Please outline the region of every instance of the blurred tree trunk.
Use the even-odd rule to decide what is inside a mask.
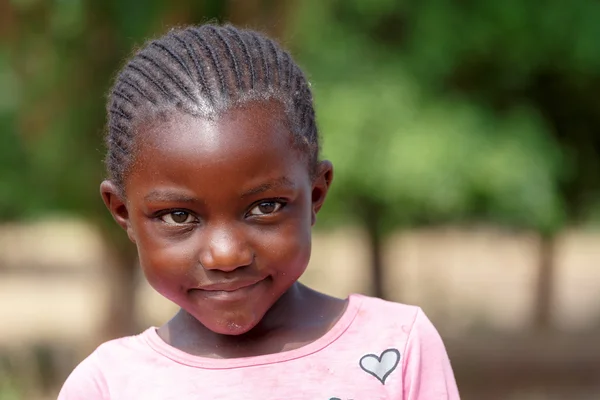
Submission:
[[[368,248],[371,274],[371,294],[376,297],[385,298],[385,291],[383,282],[384,278],[383,251],[384,233],[382,227],[382,218],[386,214],[382,212],[383,206],[371,199],[364,197],[357,202],[359,213],[362,218],[363,225],[366,229],[369,249]]]
[[[383,266],[383,245],[382,234],[378,226],[377,221],[371,221],[367,222],[367,228],[371,267],[372,283],[372,291],[373,295],[380,298],[384,298],[384,288],[383,281],[384,277]]]
[[[106,319],[101,334],[103,340],[107,340],[130,335],[138,333],[138,319],[136,313],[136,300],[137,286],[136,281],[138,264],[137,259],[137,252],[135,246],[127,240],[123,240],[123,232],[116,233],[109,231],[105,236],[110,252],[109,263],[106,267],[106,281],[108,296],[108,301]]]
[[[13,6],[10,1],[0,1],[0,40],[7,42],[10,40],[14,40],[14,36],[16,29],[16,24]]]
[[[566,221],[577,224],[589,218],[590,206],[596,202],[600,193],[600,136],[597,132],[600,125],[599,103],[595,100],[600,89],[600,76],[596,73],[588,75],[572,75],[559,69],[553,68],[540,72],[531,79],[528,95],[540,109],[552,128],[549,132],[560,145],[571,166],[565,170],[561,186],[561,192]],[[543,235],[540,247],[540,259],[535,316],[535,326],[538,330],[551,329],[551,317],[556,275],[555,257],[556,237],[552,235]]]
[[[555,294],[555,278],[556,274],[555,261],[555,249],[556,239],[554,235],[542,235],[539,247],[539,258],[537,285],[535,296],[534,323],[534,328],[539,331],[546,331],[552,328],[552,318],[553,302]]]

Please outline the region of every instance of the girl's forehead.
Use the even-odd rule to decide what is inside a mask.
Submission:
[[[176,112],[167,118],[140,126],[137,135],[141,139],[138,143],[132,172],[137,175],[140,169],[152,171],[154,175],[169,174],[170,176],[202,171],[208,173],[223,172],[238,169],[249,169],[257,171],[267,168],[288,169],[299,163],[306,169],[305,162],[298,149],[293,144],[293,136],[288,127],[282,107],[261,103],[254,103],[231,109],[216,118],[203,118]]]
[[[165,113],[158,118],[153,118],[139,126],[136,136],[140,144],[153,145],[163,147],[168,145],[175,146],[179,143],[188,145],[193,142],[206,151],[219,149],[223,146],[249,145],[283,139],[289,142],[292,138],[292,134],[284,108],[278,101],[257,101],[233,107],[217,115],[205,117],[192,115],[178,111]]]

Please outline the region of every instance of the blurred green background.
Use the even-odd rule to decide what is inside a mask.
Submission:
[[[97,231],[111,255],[100,275],[110,281],[104,327],[75,356],[68,351],[78,346],[61,346],[42,340],[17,343],[12,339],[0,342],[0,400],[53,399],[63,379],[85,352],[105,339],[139,331],[135,308],[137,273],[134,250],[110,219],[97,192],[103,173],[104,103],[114,75],[134,47],[174,26],[218,20],[258,29],[278,39],[291,52],[310,78],[315,97],[318,122],[323,139],[323,156],[332,160],[336,169],[335,184],[318,226],[322,235],[352,228],[361,231],[369,283],[361,289],[365,293],[404,301],[402,290],[386,284],[386,270],[402,268],[402,263],[385,263],[389,239],[398,233],[452,226],[462,232],[475,232],[485,225],[510,235],[532,234],[536,241],[531,283],[526,290],[532,301],[527,326],[511,333],[493,332],[479,341],[460,335],[447,342],[451,355],[456,354],[457,377],[464,399],[600,399],[600,352],[594,339],[600,331],[589,328],[563,333],[553,324],[559,263],[558,249],[563,233],[575,230],[593,236],[600,221],[600,3],[596,0],[540,1],[431,0],[426,2],[383,0],[222,0],[145,0],[0,0],[0,227],[0,251],[9,253],[15,230],[50,218],[83,220]],[[8,315],[26,313],[24,303],[44,302],[44,294],[25,286],[19,298],[0,297]],[[0,282],[20,274],[32,280],[42,273],[34,267],[19,269],[0,256]],[[588,271],[600,266],[600,258],[593,258],[600,241],[588,239]],[[544,358],[558,346],[565,346],[569,360]],[[476,350],[496,348],[505,358],[489,358]],[[21,251],[36,253],[36,241],[32,240]],[[594,278],[581,272],[575,282],[588,282]],[[7,318],[0,314],[0,324],[16,325]],[[492,244],[486,256],[497,258]],[[513,288],[505,287],[507,299]]]

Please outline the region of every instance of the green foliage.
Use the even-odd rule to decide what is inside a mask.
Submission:
[[[16,219],[24,215],[24,209],[31,207],[31,200],[27,195],[27,186],[24,184],[30,173],[22,141],[16,134],[17,120],[15,115],[22,101],[22,91],[14,69],[10,66],[7,51],[0,51],[0,87],[5,95],[0,95],[0,134],[0,220]]]
[[[320,127],[324,137],[324,155],[333,160],[336,170],[335,184],[324,217],[334,224],[354,219],[363,222],[374,216],[381,231],[407,225],[484,220],[550,232],[579,215],[596,216],[600,187],[600,163],[596,149],[600,149],[600,105],[595,98],[600,86],[600,49],[595,43],[600,34],[600,5],[592,0],[533,2],[510,0],[504,2],[432,0],[428,2],[309,0],[298,3],[290,13],[285,41],[307,71],[314,88]],[[143,7],[132,1],[55,0],[50,2],[15,0],[9,4],[16,21],[9,39],[0,43],[0,169],[0,220],[28,217],[51,211],[75,212],[95,219],[107,217],[96,193],[102,175],[104,99],[112,77],[133,46],[175,24],[193,23],[224,16],[233,3],[220,1],[170,3],[162,0],[148,0]]]
[[[102,160],[104,153],[102,141],[105,119],[105,94],[109,89],[112,77],[135,45],[139,45],[148,37],[162,32],[166,29],[165,22],[172,15],[182,14],[194,21],[202,12],[198,5],[181,3],[176,6],[161,0],[150,0],[140,4],[130,1],[95,2],[87,0],[61,0],[46,2],[18,0],[9,4],[15,20],[9,41],[0,42],[0,126],[3,133],[0,137],[0,220],[33,218],[41,214],[61,212],[75,213],[97,221],[106,221],[113,225],[98,196],[98,186],[104,174]],[[212,1],[204,4],[222,12],[220,2]]]
[[[550,233],[576,217],[577,209],[587,206],[572,193],[591,193],[600,180],[580,178],[598,173],[581,167],[583,149],[600,148],[598,135],[600,104],[586,101],[595,90],[584,85],[600,81],[600,49],[592,45],[600,32],[600,8],[595,1],[581,0],[568,4],[554,0],[543,5],[512,0],[501,2],[435,0],[428,2],[320,2],[315,0],[302,3],[294,24],[295,51],[310,72],[318,106],[318,118],[324,139],[324,156],[332,159],[338,171],[330,199],[336,204],[325,208],[325,219],[336,223],[349,216],[363,223],[375,217],[380,230],[415,224],[483,220]],[[576,119],[586,119],[585,129],[576,137],[569,132],[582,122]],[[598,152],[588,151],[588,166],[598,159]],[[313,20],[312,29],[305,28]]]
[[[330,217],[352,215],[371,218],[374,206],[384,217],[384,228],[436,222],[484,219],[515,226],[552,230],[562,222],[561,207],[557,184],[560,157],[555,145],[547,137],[542,123],[528,111],[515,112],[501,120],[488,112],[466,102],[422,98],[410,80],[404,84],[398,73],[391,77],[376,73],[372,78],[360,79],[319,87],[317,94],[320,126],[325,137],[324,156],[332,160],[336,169],[335,185],[331,193]]]

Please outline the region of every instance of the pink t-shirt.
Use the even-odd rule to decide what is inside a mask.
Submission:
[[[449,359],[439,334],[420,308],[386,301],[361,295],[351,295],[346,312],[329,332],[316,341],[297,349],[269,355],[232,359],[216,359],[193,356],[167,345],[157,334],[154,327],[138,335],[114,340],[101,345],[72,372],[59,394],[58,400],[198,400],[202,399],[221,400],[245,399],[276,400],[369,400],[384,399],[407,400],[458,400],[459,396]]]

